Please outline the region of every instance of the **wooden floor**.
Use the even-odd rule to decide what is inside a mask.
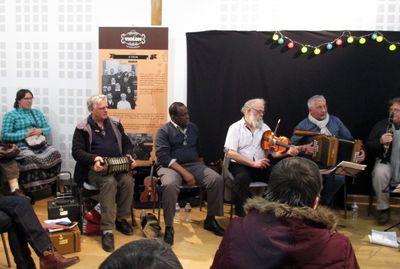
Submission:
[[[209,268],[212,262],[214,254],[222,238],[213,235],[202,228],[202,221],[205,216],[205,212],[200,212],[198,208],[194,208],[192,215],[193,223],[178,222],[174,224],[175,228],[175,243],[173,248],[184,268],[191,269],[200,269]],[[340,224],[339,231],[343,233],[350,238],[356,253],[357,258],[361,268],[399,268],[400,256],[400,252],[396,249],[370,244],[367,236],[371,229],[383,230],[384,227],[377,226],[372,216],[367,217],[366,206],[360,205],[360,215],[357,220],[347,219],[343,219],[343,211],[336,211],[340,217]],[[72,268],[97,268],[99,264],[110,254],[102,250],[100,237],[92,237],[82,236],[82,252],[76,253],[82,261]],[[136,227],[134,236],[126,236],[115,231],[116,248],[124,244],[131,241],[143,238],[141,231]],[[42,200],[35,203],[35,210],[41,220],[47,218],[46,200]],[[395,208],[392,212],[392,224],[400,220],[400,208]],[[2,244],[0,247],[0,268],[6,268],[6,262]],[[226,227],[229,223],[228,207],[225,206],[226,217],[219,218],[220,223]],[[136,217],[140,215],[140,211],[136,211]],[[36,262],[38,261],[37,256],[33,255]],[[396,228],[392,230],[397,232],[400,231]],[[16,268],[14,264],[12,268]]]

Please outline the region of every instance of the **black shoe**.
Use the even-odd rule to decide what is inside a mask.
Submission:
[[[388,209],[384,210],[380,210],[378,211],[378,215],[377,220],[379,225],[385,225],[389,222],[390,218],[390,210]]]
[[[133,227],[124,219],[123,219],[120,221],[116,220],[115,225],[116,223],[116,229],[120,232],[126,235],[132,235],[133,233]]]
[[[219,236],[223,236],[224,234],[224,230],[218,223],[213,216],[207,216],[207,217],[204,222],[204,229],[205,229],[212,232],[216,235]]]
[[[169,226],[165,227],[164,241],[168,244],[171,245],[173,245],[174,241],[174,231],[173,227],[170,227]]]
[[[114,250],[114,237],[112,233],[106,233],[102,235],[102,247],[104,251],[109,252],[113,252]]]

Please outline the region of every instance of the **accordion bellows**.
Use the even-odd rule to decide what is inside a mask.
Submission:
[[[356,140],[352,141],[348,140],[340,139],[332,136],[318,135],[313,139],[313,143],[316,149],[315,153],[313,155],[313,160],[323,165],[328,166],[333,166],[337,165],[341,161],[345,161],[356,162],[358,156],[362,147],[362,140]]]
[[[130,158],[126,157],[105,157],[103,158],[104,162],[104,170],[100,172],[98,172],[102,175],[106,175],[122,173],[126,173],[130,171],[131,169],[130,164],[131,166],[131,162]]]

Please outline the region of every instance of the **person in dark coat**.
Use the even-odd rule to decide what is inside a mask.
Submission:
[[[326,208],[318,206],[322,182],[321,176],[317,165],[310,160],[300,157],[289,157],[276,164],[272,170],[267,191],[264,198],[258,197],[248,200],[245,206],[247,214],[245,218],[234,218],[231,222],[217,251],[211,269],[238,269],[299,268],[359,268],[352,246],[348,238],[335,230],[337,219],[333,212]]]
[[[391,185],[395,186],[400,184],[400,97],[390,99],[389,104],[390,123],[388,119],[384,119],[378,122],[373,128],[366,142],[366,146],[369,153],[376,157],[375,165],[372,174],[373,187],[377,198],[377,203],[376,207],[378,211],[377,218],[378,224],[383,225],[387,224],[390,219],[390,213],[389,194],[388,190]]]
[[[132,158],[133,152],[132,145],[129,138],[125,133],[122,125],[119,121],[108,116],[108,104],[106,95],[96,95],[88,98],[87,104],[90,115],[77,125],[73,136],[72,147],[72,155],[76,162],[74,174],[74,179],[81,187],[85,181],[91,185],[96,186],[99,190],[99,200],[101,207],[101,229],[103,234],[102,239],[102,246],[105,251],[110,252],[114,251],[114,239],[112,231],[114,227],[123,234],[128,235],[133,235],[133,227],[124,219],[131,214],[131,208],[133,196],[134,181],[130,173],[114,173],[102,176],[101,172],[105,169],[103,157],[119,157],[128,156],[132,160],[131,167],[135,167],[135,162]]]

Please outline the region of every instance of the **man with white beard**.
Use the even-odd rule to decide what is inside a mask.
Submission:
[[[297,147],[291,146],[288,151],[283,153],[271,152],[267,152],[261,148],[261,141],[264,132],[271,129],[263,122],[263,116],[265,112],[265,100],[257,98],[249,100],[244,104],[241,110],[242,114],[244,115],[242,119],[234,123],[229,127],[224,147],[227,152],[227,156],[231,161],[229,165],[229,170],[233,176],[232,197],[235,208],[235,214],[243,218],[244,214],[243,205],[246,199],[250,197],[249,186],[252,181],[261,181],[266,182],[268,169],[271,161],[267,158],[269,154],[275,158],[283,157],[289,155],[294,156],[298,154]]]

